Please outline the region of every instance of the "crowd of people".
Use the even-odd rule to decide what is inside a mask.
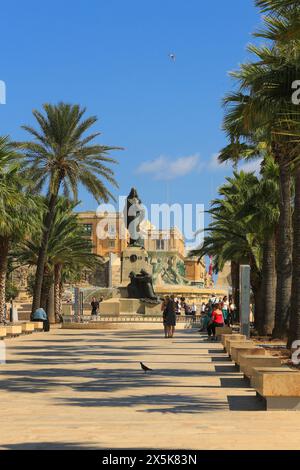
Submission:
[[[216,327],[231,326],[237,321],[237,310],[232,297],[223,296],[223,299],[219,299],[213,296],[207,304],[202,304],[201,319],[201,332],[207,331],[209,339],[216,339]]]
[[[234,322],[238,321],[237,314],[237,310],[232,297],[223,296],[222,300],[213,295],[209,300],[207,304],[203,302],[199,307],[193,302],[190,306],[184,298],[177,299],[174,295],[164,297],[161,307],[161,310],[163,314],[163,319],[165,338],[173,338],[175,331],[177,316],[183,313],[190,316],[197,315],[199,309],[199,313],[201,320],[201,332],[207,331],[208,337],[210,339],[216,339],[216,328],[226,326],[224,325],[231,326]]]

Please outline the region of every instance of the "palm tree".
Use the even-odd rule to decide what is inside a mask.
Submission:
[[[56,319],[61,313],[63,286],[67,279],[75,273],[79,274],[84,269],[95,269],[101,263],[102,258],[92,252],[93,247],[90,239],[86,237],[86,233],[78,220],[78,215],[73,212],[77,204],[70,204],[67,200],[61,199],[56,212],[55,218],[50,237],[48,251],[48,263],[53,267],[54,287],[54,309]]]
[[[215,271],[217,272],[223,268],[225,262],[232,261],[237,266],[243,263],[249,263],[251,267],[251,283],[253,292],[255,297],[256,313],[256,317],[260,316],[261,308],[261,254],[260,249],[254,236],[250,232],[250,228],[247,220],[243,217],[237,217],[237,213],[243,208],[245,189],[257,183],[256,177],[252,174],[246,174],[242,172],[239,174],[235,172],[233,178],[227,178],[227,183],[219,189],[220,198],[215,199],[211,204],[211,208],[209,212],[212,217],[212,221],[206,230],[207,234],[205,237],[203,245],[199,250],[193,250],[192,255],[201,257],[208,255],[213,257]]]
[[[36,192],[46,188],[48,195],[48,210],[44,219],[44,229],[38,257],[32,308],[32,312],[40,306],[42,286],[50,232],[53,222],[58,197],[61,190],[67,198],[71,194],[77,200],[78,187],[81,183],[94,197],[98,202],[102,201],[106,202],[113,197],[105,184],[109,183],[117,187],[112,169],[108,166],[117,162],[108,156],[109,152],[118,148],[91,143],[100,133],[85,134],[98,119],[94,116],[84,119],[86,109],[76,105],[61,103],[57,105],[46,104],[43,106],[44,114],[34,109],[33,113],[38,125],[38,129],[28,126],[22,126],[34,139],[34,141],[18,143],[18,147],[23,150],[25,157],[24,169],[32,180],[36,182]]]
[[[292,244],[291,169],[290,165],[293,158],[294,147],[291,143],[290,138],[282,132],[284,119],[290,108],[291,92],[291,78],[297,74],[291,63],[287,62],[275,48],[259,48],[251,46],[250,50],[257,55],[258,62],[242,65],[238,72],[232,74],[240,83],[241,91],[227,96],[225,100],[228,107],[224,122],[228,135],[236,134],[250,144],[261,138],[261,142],[272,151],[273,156],[279,166],[281,195],[280,202],[280,218],[277,242],[277,281],[276,304],[276,325],[274,333],[279,337],[286,336],[290,303],[292,272]]]
[[[7,137],[0,137],[0,322],[5,321],[5,297],[9,250],[12,243],[20,240],[29,233],[34,222],[34,217],[37,201],[23,190],[28,182],[20,177],[19,166],[20,168],[20,156],[12,144]]]
[[[261,334],[266,335],[272,334],[275,324],[276,294],[276,285],[277,281],[276,268],[276,237],[278,230],[278,223],[280,215],[279,206],[280,199],[279,194],[279,170],[271,155],[265,154],[261,171],[262,176],[256,185],[250,188],[243,208],[240,214],[248,215],[250,225],[257,227],[257,231],[261,234],[262,252],[262,262],[261,266],[262,284],[262,315],[260,320],[259,330]]]
[[[42,293],[42,304],[46,309],[49,299],[49,294],[50,290],[54,285],[54,306],[55,318],[48,318],[52,323],[61,313],[63,287],[63,283],[75,273],[80,277],[80,273],[82,269],[94,269],[101,263],[102,258],[92,253],[92,244],[78,220],[78,215],[73,211],[77,207],[77,203],[72,203],[65,198],[58,197],[54,218],[49,237],[45,267],[44,272],[44,279]],[[36,266],[38,259],[39,246],[36,242],[42,237],[42,223],[43,217],[41,217],[35,227],[34,236],[27,239],[15,250],[14,257],[18,264],[30,266]]]
[[[291,87],[293,80],[299,79],[300,45],[300,6],[298,0],[257,0],[256,4],[269,14],[265,21],[266,25],[265,29],[259,32],[258,36],[266,38],[274,42],[281,55],[284,60],[287,70],[285,80],[288,86],[288,93],[286,111],[281,120],[282,127],[278,130],[279,135],[283,135],[289,142],[289,148],[291,148],[291,160],[294,164],[295,180],[294,214],[293,221],[293,263],[291,294],[291,302],[290,325],[288,342],[288,346],[292,345],[293,341],[300,339],[300,164],[299,160],[300,116],[299,108],[291,106]],[[276,77],[276,88],[282,89],[282,81]]]
[[[300,172],[298,160],[300,131],[299,127],[300,117],[299,108],[293,107],[291,98],[293,81],[299,79],[300,47],[300,6],[298,1],[284,0],[257,0],[256,4],[269,14],[264,18],[265,24],[264,28],[255,35],[272,41],[271,46],[259,48],[251,46],[250,50],[257,56],[258,62],[244,65],[235,76],[240,82],[242,91],[247,90],[249,94],[241,98],[236,95],[231,99],[235,104],[239,99],[240,105],[231,114],[230,118],[240,129],[242,116],[248,135],[259,128],[263,129],[280,169],[281,203],[281,214],[278,235],[276,317],[274,337],[286,338],[289,318],[289,312],[291,317],[290,325],[289,346],[293,340],[300,338],[300,270],[299,266],[300,238],[300,191],[297,187],[300,182]],[[295,172],[295,196],[293,230],[292,225],[291,182],[293,167]],[[292,260],[292,236],[293,240],[293,263]]]
[[[271,334],[274,325],[276,276],[275,263],[275,233],[279,217],[278,198],[277,168],[272,159],[266,156],[266,162],[262,170],[262,176],[259,180],[253,173],[234,172],[234,178],[227,178],[227,183],[220,188],[219,193],[222,198],[213,200],[211,212],[213,219],[208,229],[208,234],[205,238],[203,248],[192,253],[200,256],[207,255],[213,255],[216,270],[222,269],[225,262],[231,261],[237,266],[242,263],[249,263],[251,268],[251,285],[255,301],[255,323],[260,334]]]
[[[300,140],[300,113],[298,107],[294,107],[294,110],[290,104],[288,111],[282,120],[282,129],[280,133],[287,137],[293,150],[293,158],[295,178],[295,192],[294,205],[293,228],[293,265],[291,295],[291,301],[290,324],[288,342],[288,347],[291,347],[294,341],[300,339],[300,164],[299,160]],[[261,32],[261,36],[266,37],[275,42],[282,52],[288,62],[289,68],[289,74],[288,79],[291,87],[292,81],[298,79],[300,70],[299,64],[300,60],[300,6],[298,1],[287,0],[279,2],[279,0],[269,0],[268,2],[264,1],[260,1],[261,6],[268,10],[271,14],[270,23],[271,27],[266,30]]]

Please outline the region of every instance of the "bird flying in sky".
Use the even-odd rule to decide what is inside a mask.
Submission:
[[[176,60],[176,55],[173,53],[169,53],[169,58],[173,61],[175,62]]]

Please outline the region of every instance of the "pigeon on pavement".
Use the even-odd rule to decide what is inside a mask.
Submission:
[[[141,362],[140,363],[141,367],[144,372],[147,373],[147,371],[152,371],[152,369],[148,367]]]

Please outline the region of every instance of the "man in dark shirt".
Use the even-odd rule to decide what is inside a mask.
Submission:
[[[97,314],[98,316],[99,305],[99,301],[94,297],[93,296],[91,304],[92,310],[91,314],[96,316]]]

